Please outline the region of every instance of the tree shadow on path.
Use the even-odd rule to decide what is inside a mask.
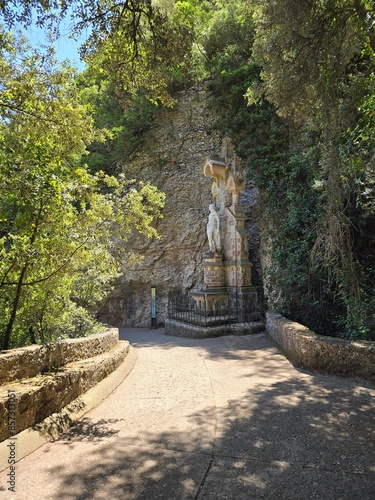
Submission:
[[[144,444],[140,446],[133,438],[117,440],[113,433],[94,432],[96,448],[90,451],[90,457],[81,461],[74,472],[67,473],[63,468],[49,469],[49,474],[60,477],[63,493],[53,498],[76,499],[105,498],[145,499],[158,498],[169,499],[196,498],[206,471],[212,458],[210,470],[198,498],[225,499],[272,498],[373,499],[375,495],[375,434],[372,395],[356,388],[336,390],[325,385],[313,386],[292,381],[276,384],[271,390],[248,394],[247,398],[229,401],[225,407],[216,410],[219,423],[219,432],[214,449],[203,439],[205,427],[213,418],[212,409],[192,415],[200,430],[193,437],[179,433],[162,433],[156,437],[154,433],[143,432]],[[83,439],[78,427],[66,438],[70,445]],[[115,438],[104,444],[99,438]],[[106,422],[99,422],[95,426],[96,430]]]
[[[139,428],[139,434],[120,432],[120,422],[108,420],[96,423],[95,441],[84,451],[79,463],[72,462],[67,466],[50,467],[47,472],[59,481],[61,493],[55,493],[50,499],[104,499],[108,498],[181,500],[186,499],[282,499],[369,500],[375,498],[375,459],[374,388],[349,380],[321,375],[312,375],[289,369],[289,377],[285,376],[285,361],[280,363],[281,356],[268,342],[261,339],[259,349],[266,349],[267,355],[256,369],[257,381],[261,372],[261,383],[253,385],[254,370],[244,370],[238,375],[254,386],[240,396],[226,397],[218,395],[215,401],[208,401],[203,410],[194,411],[193,401],[188,416],[195,432],[172,431],[168,432]],[[216,347],[210,350],[203,341],[194,345],[205,351],[207,361],[219,362],[222,369],[231,367],[241,353]],[[73,447],[83,440],[82,429],[78,427],[60,441],[60,446],[68,445]],[[106,427],[110,424],[111,432],[101,433],[100,426]],[[273,374],[273,379],[267,379],[267,372]],[[137,427],[137,421],[128,424]],[[249,352],[249,360],[255,353]]]

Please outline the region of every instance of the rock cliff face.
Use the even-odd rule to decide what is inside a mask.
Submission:
[[[178,104],[172,109],[163,109],[157,115],[150,130],[146,134],[142,148],[124,163],[124,171],[127,177],[147,181],[155,185],[166,194],[164,218],[156,224],[161,239],[151,241],[135,238],[128,243],[143,257],[141,264],[126,268],[114,291],[102,306],[99,315],[100,320],[114,326],[150,326],[150,286],[156,286],[157,302],[157,321],[160,326],[166,318],[168,293],[171,289],[180,288],[191,290],[200,286],[203,281],[202,263],[204,255],[208,249],[206,238],[206,224],[208,212],[208,206],[211,201],[211,181],[202,174],[202,166],[207,156],[220,153],[223,135],[213,127],[217,118],[207,106],[208,94],[204,83],[178,94]],[[248,226],[253,227],[251,208],[256,199],[256,190],[249,185],[242,196]],[[249,243],[250,257],[255,258],[256,238],[252,237]]]

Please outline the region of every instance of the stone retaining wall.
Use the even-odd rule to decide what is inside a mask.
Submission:
[[[375,342],[365,341],[354,342],[315,334],[306,327],[298,323],[289,320],[278,314],[266,314],[266,331],[275,341],[288,358],[298,367],[320,371],[328,374],[363,378],[375,383]]]
[[[97,334],[86,337],[74,339],[67,339],[43,345],[34,345],[22,348],[5,351],[0,351],[0,385],[24,378],[30,378],[42,373],[49,372],[67,364],[78,360],[96,356],[108,351],[117,344],[119,337],[117,328],[107,330],[103,333]]]
[[[119,367],[129,352],[129,343],[125,341],[119,341],[118,329],[112,329],[104,333],[80,339],[66,340],[45,346],[33,346],[19,349],[0,354],[0,366],[3,361],[2,370],[6,369],[11,359],[14,364],[8,379],[5,383],[1,380],[2,384],[0,388],[0,442],[23,430],[36,425],[50,415],[59,411],[89,389],[102,380]]]

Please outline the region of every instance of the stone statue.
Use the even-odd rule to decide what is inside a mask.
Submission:
[[[221,252],[220,237],[220,229],[219,231],[220,221],[218,215],[213,204],[210,204],[209,207],[210,212],[209,214],[207,226],[207,233],[209,244],[210,252]]]

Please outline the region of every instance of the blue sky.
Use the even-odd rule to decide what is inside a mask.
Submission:
[[[53,43],[56,53],[57,58],[61,61],[68,59],[77,67],[80,69],[84,69],[84,64],[79,57],[79,47],[89,34],[83,34],[78,41],[73,40],[69,38],[70,28],[70,23],[67,21],[62,21],[60,26],[61,34],[60,38]],[[40,44],[45,45],[49,45],[48,35],[45,28],[40,28],[34,25],[25,30],[22,30],[23,34],[28,38],[31,45],[36,46]]]

